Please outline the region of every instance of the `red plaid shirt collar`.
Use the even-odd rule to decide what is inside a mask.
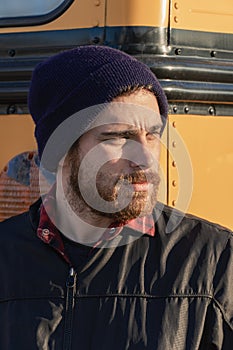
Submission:
[[[54,207],[55,209],[55,185],[44,199],[40,209],[40,215],[39,224],[37,230],[37,234],[40,239],[45,243],[50,245],[70,264],[69,257],[66,255],[64,245],[61,234],[57,227],[53,224],[53,219],[55,216]],[[129,228],[147,235],[151,236],[155,236],[155,229],[154,220],[152,214],[147,216],[141,217],[131,220],[125,225],[118,226],[114,225],[114,223],[109,226],[102,235],[100,239],[95,243],[94,248],[99,246],[106,241],[114,239],[122,231],[125,226]]]

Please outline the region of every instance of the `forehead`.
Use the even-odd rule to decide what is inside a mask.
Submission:
[[[141,129],[148,130],[155,126],[162,126],[162,120],[160,115],[159,110],[158,104],[155,96],[151,93],[135,93],[128,96],[121,96],[114,99],[112,103],[107,104],[103,111],[99,114],[94,123],[92,123],[91,128],[96,128],[99,130],[104,130],[109,131],[112,129],[119,129],[124,126],[124,127]]]

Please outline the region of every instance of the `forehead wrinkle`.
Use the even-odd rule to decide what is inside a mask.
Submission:
[[[103,135],[115,134],[122,133],[127,133],[138,134],[140,131],[153,132],[157,130],[162,127],[162,123],[157,123],[159,124],[155,124],[146,128],[140,126],[134,125],[129,125],[125,126],[125,124],[119,124],[107,125],[107,130],[101,131],[100,129],[100,134]],[[97,130],[95,131],[98,131],[98,127]]]
[[[159,110],[141,105],[124,102],[112,102],[104,109],[100,113],[95,120],[91,125],[91,127],[94,127],[106,124],[127,124],[135,126],[142,126],[150,124],[151,125],[158,122],[161,118]]]

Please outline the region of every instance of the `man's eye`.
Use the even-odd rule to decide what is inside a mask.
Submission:
[[[120,138],[116,137],[118,138],[112,138],[104,140],[105,145],[106,144],[113,145],[120,145],[124,144],[126,140],[129,137],[118,137]]]
[[[155,130],[154,132],[147,133],[147,139],[150,140],[154,140],[160,138],[161,134],[161,130],[157,129],[159,130]]]

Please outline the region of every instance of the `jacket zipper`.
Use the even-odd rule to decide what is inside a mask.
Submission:
[[[76,288],[76,278],[77,276],[75,271],[73,267],[71,267],[69,271],[69,273],[66,284],[67,288],[66,300],[65,313],[65,324],[64,335],[63,350],[71,350],[72,327],[73,312],[74,304],[74,299]]]

